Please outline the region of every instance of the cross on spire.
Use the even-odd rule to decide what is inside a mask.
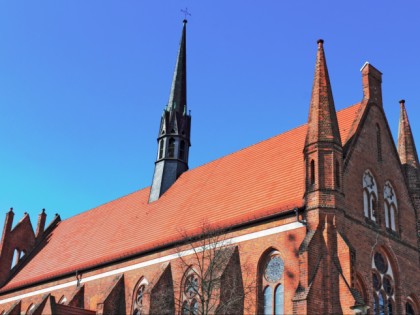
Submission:
[[[184,21],[188,20],[187,19],[187,16],[191,16],[190,11],[189,13],[187,6],[184,11],[184,9],[181,9],[181,11],[184,15]]]

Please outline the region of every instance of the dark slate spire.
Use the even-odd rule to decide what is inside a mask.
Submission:
[[[418,168],[419,162],[418,157],[410,124],[408,118],[405,106],[405,100],[400,100],[400,115],[398,137],[398,151],[401,162],[404,166],[406,164],[416,168]]]
[[[310,107],[308,122],[308,129],[306,139],[305,146],[318,142],[331,142],[341,146],[341,141],[336,114],[327,66],[323,46],[323,40],[318,40],[318,47],[315,72]]]
[[[186,109],[187,100],[186,69],[186,28],[187,20],[183,20],[183,26],[182,35],[179,48],[171,89],[169,99],[167,106],[167,111],[175,110],[182,114]]]
[[[149,202],[157,201],[175,182],[182,173],[188,170],[188,161],[190,141],[191,116],[187,114],[186,101],[186,22],[188,21],[184,20],[181,40],[170,94],[168,103],[162,114],[158,138],[158,147],[157,158],[155,164],[155,169],[149,198]]]

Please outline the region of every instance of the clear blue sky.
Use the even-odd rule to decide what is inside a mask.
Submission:
[[[51,1],[1,1],[0,9],[0,228],[9,207],[13,206],[16,214],[15,224],[27,210],[34,225],[41,209],[46,208],[49,222],[56,212],[66,218],[147,186],[151,184],[157,147],[156,140],[161,112],[167,102],[182,26],[181,9],[187,7],[191,13],[187,30],[188,106],[192,111],[192,144],[189,167],[193,168],[302,124],[306,122],[314,70],[317,38],[323,38],[336,107],[340,109],[361,101],[362,92],[360,68],[366,60],[383,72],[383,90],[384,106],[394,138],[398,129],[399,99],[404,98],[417,142],[420,147],[420,1],[251,1],[247,0],[153,1],[126,0],[122,1],[89,0]]]

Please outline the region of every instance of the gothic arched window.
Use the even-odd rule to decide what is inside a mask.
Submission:
[[[405,304],[406,315],[415,315],[419,314],[418,309],[418,307],[416,307],[416,303],[410,298],[408,298]]]
[[[391,229],[396,232],[396,219],[398,211],[396,194],[390,182],[388,180],[385,184],[384,189],[384,203],[385,219],[386,227]]]
[[[184,160],[185,156],[185,142],[183,139],[180,143],[179,159],[180,158],[182,160]]]
[[[164,150],[164,139],[161,139],[159,142],[159,150],[158,159],[162,159],[163,158]]]
[[[315,184],[315,161],[313,160],[311,160],[310,165],[310,184],[313,185]]]
[[[260,280],[261,278],[260,286],[262,294],[261,297],[261,310],[264,315],[283,314],[284,312],[284,278],[283,274],[284,270],[284,262],[277,251],[271,251],[261,260],[260,271]]]
[[[394,273],[392,269],[390,261],[384,253],[380,251],[376,251],[372,258],[372,285],[374,300],[374,314],[377,315],[387,314],[388,315],[395,315],[395,288]]]
[[[340,180],[341,180],[340,175],[340,164],[338,160],[336,160],[335,165],[335,177],[336,187],[339,188],[340,188],[340,183],[341,185]]]
[[[173,158],[175,153],[175,140],[174,138],[170,138],[169,141],[168,152],[168,156],[171,158]]]
[[[378,193],[376,182],[372,174],[368,169],[364,173],[362,183],[363,181],[363,197],[364,213],[365,217],[373,221],[377,221]]]
[[[197,273],[191,268],[187,271],[183,282],[182,293],[182,306],[181,315],[197,315],[199,310],[199,305],[197,299],[197,295],[198,297],[200,289],[199,279]]]
[[[140,315],[144,313],[144,297],[146,292],[146,288],[148,284],[148,281],[144,278],[142,277],[137,284],[133,292],[132,313],[134,315]]]

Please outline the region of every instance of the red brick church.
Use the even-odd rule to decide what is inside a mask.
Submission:
[[[154,177],[150,186],[63,221],[56,215],[46,226],[46,212],[40,213],[35,232],[28,214],[13,226],[14,210],[7,211],[0,247],[0,314],[313,314],[420,314],[420,178],[419,161],[404,102],[400,101],[401,111],[399,123],[398,145],[394,143],[383,107],[381,87],[381,72],[367,62],[362,69],[363,100],[336,113],[322,40],[318,41],[315,70],[308,123],[194,169],[188,170],[191,118],[187,110],[186,77],[186,20],[184,23],[169,101],[160,119]]]

